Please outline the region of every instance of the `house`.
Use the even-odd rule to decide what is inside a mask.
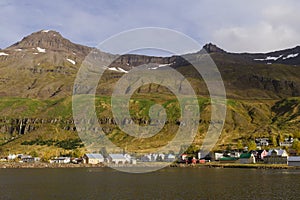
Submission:
[[[218,161],[222,158],[224,157],[223,153],[220,153],[216,152],[215,155],[215,160]]]
[[[286,151],[287,150],[277,149],[272,149],[268,152],[267,156],[264,157],[264,163],[269,164],[287,164],[288,155]]]
[[[141,157],[141,161],[144,162],[150,162],[151,160],[151,156],[147,155],[145,155]]]
[[[108,159],[108,163],[120,164],[124,164],[128,162],[128,161],[124,155],[122,154],[109,154]]]
[[[104,158],[102,154],[98,153],[93,153],[89,154],[84,154],[83,158],[83,162],[87,164],[95,164],[104,163]]]
[[[63,164],[70,163],[71,160],[70,157],[57,157],[55,158],[50,160],[50,163],[56,163]]]
[[[181,157],[182,160],[186,160],[188,156],[187,154],[182,154]]]
[[[137,164],[137,160],[134,158],[131,159],[131,164],[136,165]]]
[[[293,149],[290,148],[288,151],[289,156],[297,156],[297,150]]]
[[[173,154],[168,154],[166,157],[166,161],[169,162],[174,162],[176,160],[176,156]]]
[[[35,162],[35,158],[29,155],[22,155],[21,157],[21,161],[25,163],[31,163]]]
[[[281,147],[282,146],[287,147],[291,147],[294,141],[295,140],[291,137],[289,138],[285,138],[284,141],[279,143]]]
[[[258,150],[255,155],[256,161],[258,162],[259,161],[263,161],[265,156],[269,155],[267,154],[269,153],[265,150]]]
[[[247,152],[249,153],[244,153],[240,155],[240,159],[239,159],[241,164],[249,164],[256,163],[255,157],[253,153]]]
[[[84,159],[82,158],[74,158],[74,160],[73,158],[71,162],[75,164],[79,164],[84,163]]]
[[[267,146],[269,146],[269,139],[267,138],[259,138],[255,139],[255,142],[258,147]]]
[[[7,160],[13,160],[17,158],[17,155],[13,154],[9,154],[7,158]]]
[[[288,166],[295,166],[300,167],[300,156],[292,156],[288,157]]]
[[[160,162],[165,160],[167,157],[165,154],[161,153],[158,155],[158,157],[156,161],[160,161]]]
[[[125,159],[126,157],[126,162],[129,163],[131,163],[132,158],[131,155],[127,154],[124,154]]]

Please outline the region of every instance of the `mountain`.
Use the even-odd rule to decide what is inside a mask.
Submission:
[[[203,81],[199,81],[199,77],[191,65],[179,55],[170,57],[159,57],[136,55],[123,55],[119,57],[83,45],[75,44],[61,36],[59,32],[48,30],[42,30],[25,37],[20,41],[5,49],[1,50],[0,55],[0,96],[8,96],[38,98],[66,97],[71,95],[76,74],[82,62],[90,52],[95,51],[101,54],[103,59],[116,59],[109,67],[110,73],[106,73],[104,80],[110,80],[110,84],[105,84],[102,88],[105,86],[105,90],[98,89],[98,94],[109,95],[112,91],[112,85],[125,73],[134,67],[144,64],[156,63],[156,69],[161,70],[166,66],[173,67],[187,77],[193,79],[196,85],[196,92],[200,95],[208,96],[206,87]],[[231,53],[224,50],[213,44],[207,43],[203,48],[212,58],[217,65],[224,81],[227,92],[228,98],[251,99],[276,99],[299,96],[300,92],[300,73],[298,69],[300,62],[300,47],[262,54],[262,53],[251,54],[247,53]]]
[[[0,154],[12,150],[21,152],[35,150],[47,155],[47,151],[56,152],[66,152],[62,148],[51,145],[47,147],[39,145],[27,146],[21,143],[30,144],[37,139],[45,141],[54,140],[64,141],[69,139],[78,137],[72,119],[71,97],[75,78],[80,67],[86,58],[99,58],[110,64],[101,78],[97,90],[98,97],[96,101],[99,120],[108,136],[121,145],[122,138],[126,140],[126,144],[130,144],[130,138],[120,133],[115,124],[110,108],[110,97],[117,81],[130,70],[140,65],[145,65],[152,70],[169,70],[165,67],[171,67],[178,71],[186,77],[199,97],[199,103],[202,110],[198,134],[194,142],[194,148],[198,149],[210,122],[210,105],[206,85],[201,76],[188,61],[179,55],[168,57],[159,57],[129,54],[120,56],[110,54],[94,48],[72,43],[58,32],[50,30],[42,30],[25,37],[20,41],[0,51]],[[201,50],[190,55],[197,56],[207,52],[216,64],[224,81],[228,102],[227,116],[223,133],[216,149],[225,149],[230,145],[235,147],[240,139],[245,143],[250,139],[257,137],[297,136],[300,131],[300,115],[299,111],[300,97],[300,47],[267,53],[233,53],[225,51],[214,44],[208,42]],[[146,145],[148,149],[164,144],[169,139],[173,137],[172,133],[176,131],[178,124],[175,113],[180,107],[174,102],[175,96],[166,88],[155,84],[151,84],[140,87],[132,98],[133,118],[134,123],[145,124],[149,123],[148,114],[150,106],[157,102],[170,109],[169,113],[171,117],[167,126],[162,131],[166,138],[158,140],[151,139]],[[139,147],[129,145],[125,148],[139,149],[145,144],[145,140],[136,141]]]

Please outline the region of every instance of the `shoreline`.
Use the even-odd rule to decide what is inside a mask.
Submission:
[[[178,167],[181,168],[236,168],[257,169],[300,169],[300,167],[294,166],[290,166],[283,164],[249,164],[229,163],[225,163],[211,162],[213,163],[197,164],[187,164],[173,163],[166,167],[174,168]],[[36,163],[28,163],[8,162],[0,162],[0,169],[18,169],[25,168],[23,169],[30,168],[34,169],[51,168],[97,168],[110,167],[104,164],[77,164],[69,163],[65,164],[51,163],[40,162]],[[148,167],[144,165],[140,163],[141,164],[133,165],[124,165],[124,167]],[[155,163],[153,163],[153,166],[155,166]],[[122,168],[122,165],[118,166]]]
[[[30,168],[34,169],[51,168],[96,168],[105,167],[105,165],[101,164],[78,164],[68,163],[64,164],[54,163],[39,162],[37,163],[22,163],[12,162],[8,162],[6,163],[0,163],[0,169],[22,169]]]

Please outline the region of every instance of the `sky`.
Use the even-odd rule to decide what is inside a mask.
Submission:
[[[49,29],[58,31],[65,37],[76,43],[90,46],[94,46],[111,36],[130,29],[146,27],[159,27],[171,29],[184,33],[195,40],[201,45],[211,42],[230,52],[265,52],[294,47],[300,44],[300,0],[254,0],[250,1],[234,0],[145,0],[67,0],[51,0],[46,1],[34,0],[0,0],[0,48],[5,48],[20,40],[25,36],[43,29]]]

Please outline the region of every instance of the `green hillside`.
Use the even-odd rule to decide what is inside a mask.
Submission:
[[[71,98],[65,98],[53,100],[43,100],[19,98],[2,98],[0,104],[1,122],[0,126],[1,134],[0,143],[1,141],[0,155],[6,155],[9,153],[36,153],[43,158],[52,155],[84,153],[85,149],[80,142],[75,143],[78,136],[72,121],[72,111]],[[224,128],[221,136],[214,150],[233,148],[238,148],[238,143],[245,145],[251,140],[253,140],[257,137],[282,138],[290,136],[297,138],[300,132],[300,126],[299,122],[300,118],[299,112],[300,98],[290,98],[282,100],[227,100],[227,115]],[[155,103],[163,105],[168,115],[168,122],[160,133],[151,138],[139,139],[134,138],[121,131],[115,124],[111,123],[112,117],[110,102],[110,98],[105,96],[98,96],[95,101],[98,118],[108,138],[119,146],[132,152],[142,153],[150,151],[167,144],[174,136],[178,128],[176,121],[180,119],[180,109],[177,101],[173,96],[137,95],[132,98],[130,102],[130,106],[132,117],[134,122],[143,125],[147,124],[149,108]],[[210,103],[208,98],[199,98],[199,105],[201,109],[201,114],[198,132],[192,146],[188,149],[191,151],[196,151],[200,148],[210,121]],[[21,134],[17,131],[21,121],[27,119],[26,126],[35,127]],[[11,127],[15,127],[14,132],[9,132]]]

